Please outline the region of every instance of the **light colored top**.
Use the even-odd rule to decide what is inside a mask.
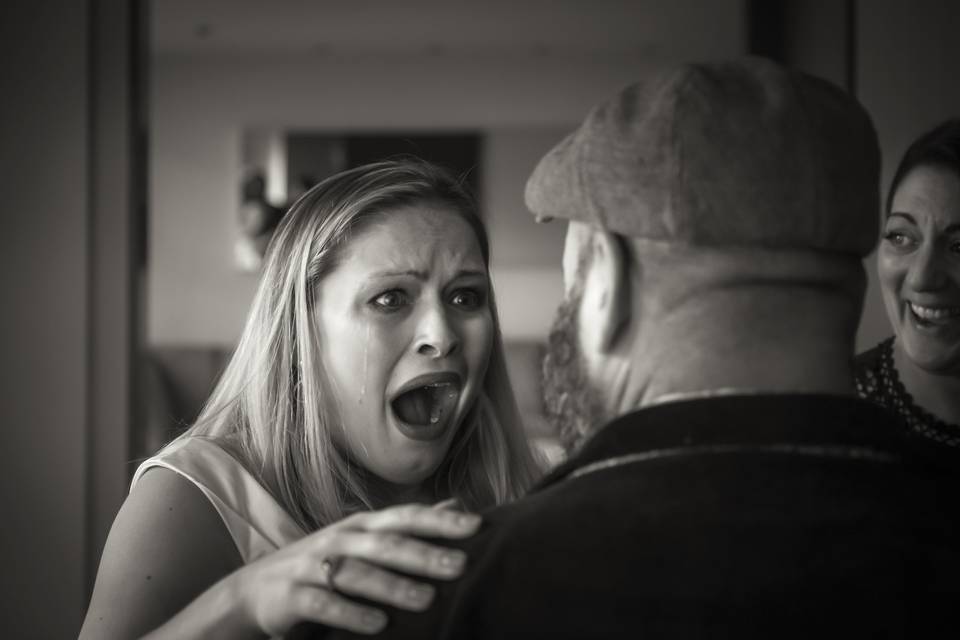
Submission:
[[[288,544],[301,538],[305,535],[299,526],[265,488],[232,456],[212,441],[196,437],[176,440],[139,466],[132,480],[131,489],[148,469],[161,466],[175,472],[199,488],[215,508],[234,541],[245,565]]]

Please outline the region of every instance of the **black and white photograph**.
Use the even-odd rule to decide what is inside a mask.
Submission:
[[[14,0],[0,6],[0,175],[4,186],[0,411],[4,434],[1,621],[6,636],[25,639],[148,640],[891,638],[953,638],[960,591],[960,81],[960,3],[944,0]]]

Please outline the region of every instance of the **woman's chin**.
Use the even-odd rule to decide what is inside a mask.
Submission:
[[[392,484],[400,486],[417,486],[421,484],[434,474],[442,462],[445,453],[405,452],[394,451],[388,461],[386,461],[376,469],[371,469],[378,477]]]
[[[394,485],[407,487],[418,486],[431,477],[445,460],[456,433],[463,425],[465,411],[461,408],[445,421],[423,425],[407,423],[391,412],[387,420],[389,435],[381,447],[370,447],[380,452],[378,456],[363,455],[359,457],[366,469],[381,479]]]
[[[960,375],[960,344],[946,344],[940,341],[922,337],[911,336],[913,339],[907,338],[904,342],[904,352],[913,364],[919,368],[929,373],[939,375]]]

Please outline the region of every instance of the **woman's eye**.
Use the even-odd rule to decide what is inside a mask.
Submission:
[[[956,254],[960,254],[960,240],[951,240],[949,244],[949,251]]]
[[[485,297],[483,293],[479,291],[471,289],[461,289],[454,292],[451,298],[451,303],[456,306],[471,310],[480,308],[485,302]]]
[[[371,304],[378,309],[386,311],[393,311],[398,309],[405,305],[407,301],[407,296],[403,291],[397,290],[392,290],[380,294],[371,300]]]
[[[904,233],[897,231],[891,231],[884,234],[884,239],[895,247],[905,247],[912,244],[912,239]]]

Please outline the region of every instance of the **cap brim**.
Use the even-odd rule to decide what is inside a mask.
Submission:
[[[557,218],[576,219],[582,209],[579,205],[582,195],[579,191],[580,181],[577,177],[576,169],[577,141],[579,129],[562,140],[543,157],[534,169],[526,184],[525,193],[525,203],[538,222],[548,222]]]

